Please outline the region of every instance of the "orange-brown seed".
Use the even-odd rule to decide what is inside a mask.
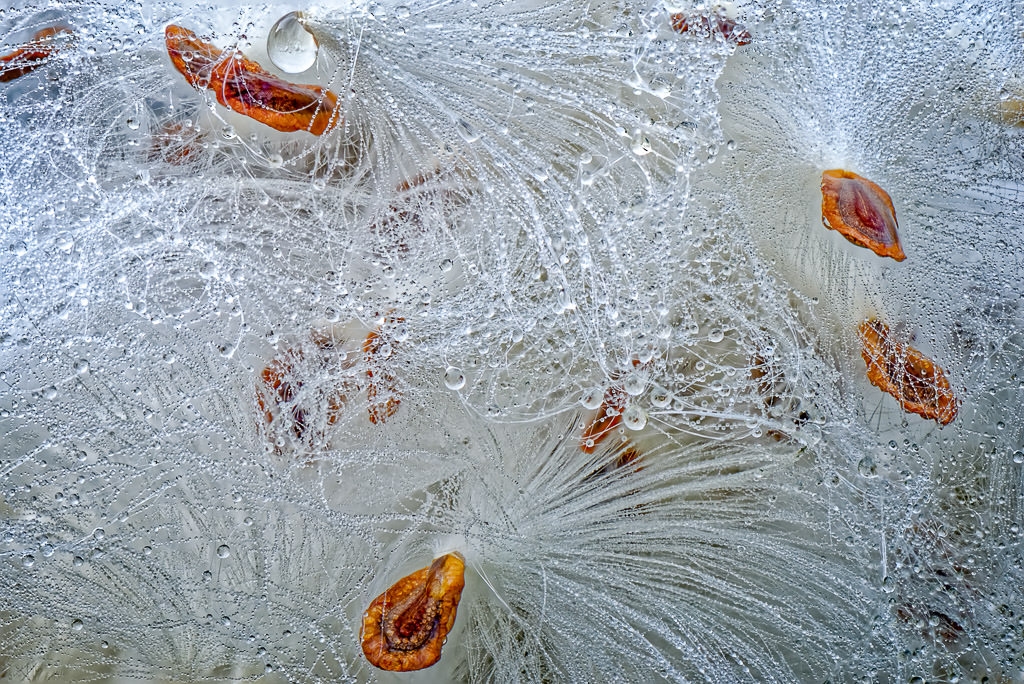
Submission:
[[[679,33],[685,33],[693,30],[697,30],[709,36],[720,35],[724,41],[734,43],[740,46],[749,44],[752,36],[744,26],[718,13],[713,16],[701,15],[690,17],[681,13],[675,13],[670,16],[670,20],[673,30]]]
[[[628,395],[623,387],[619,385],[611,385],[605,391],[603,401],[592,421],[585,427],[580,442],[580,447],[582,451],[589,454],[594,452],[598,444],[611,434],[618,427],[622,420],[622,414],[626,407]]]
[[[897,232],[898,227],[893,203],[889,195],[875,183],[854,173],[839,169],[823,171],[821,183],[822,203],[822,221],[825,227],[839,232],[853,244],[870,249],[878,255],[901,261],[905,258]]]
[[[52,56],[60,50],[63,46],[56,40],[60,35],[71,36],[70,30],[65,28],[49,27],[38,31],[27,45],[0,57],[0,82],[9,82],[27,74],[46,64]]]
[[[388,316],[378,328],[368,334],[362,348],[366,362],[368,383],[367,388],[368,412],[370,421],[374,424],[384,423],[397,412],[401,402],[397,376],[387,367],[386,359],[380,358],[384,345],[390,345],[392,351],[397,343],[392,333],[394,327],[404,322],[404,318]]]
[[[435,664],[440,658],[443,644],[455,621],[457,608],[465,582],[464,578],[465,562],[461,554],[454,552],[435,559],[431,565],[400,579],[373,601],[364,613],[361,635],[361,644],[364,655],[373,666],[386,670],[401,672],[420,670]]]
[[[333,118],[338,99],[335,94],[317,85],[292,84],[266,71],[258,64],[236,51],[223,51],[199,39],[194,32],[176,25],[169,25],[165,31],[166,48],[174,66],[194,88],[211,90],[220,104],[282,132],[307,131],[318,137],[338,123]]]
[[[935,421],[946,426],[956,418],[960,402],[954,394],[944,370],[911,346],[893,341],[890,337],[889,327],[874,318],[860,324],[859,333],[862,345],[862,355],[867,365],[867,377],[872,384],[895,398],[904,410]]]

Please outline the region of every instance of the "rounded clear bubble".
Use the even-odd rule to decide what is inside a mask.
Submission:
[[[319,46],[316,39],[303,24],[303,16],[301,12],[290,12],[279,19],[270,30],[267,40],[268,55],[275,66],[287,73],[297,73],[305,71],[312,67],[318,56]]]
[[[446,370],[444,376],[444,382],[446,387],[451,390],[457,390],[461,389],[465,386],[466,382],[465,376],[459,368],[450,366]]]
[[[635,431],[643,429],[646,425],[648,420],[647,413],[640,407],[636,405],[631,405],[623,412],[622,419],[623,424],[627,429]]]
[[[596,409],[602,404],[604,393],[603,389],[598,387],[592,387],[585,390],[581,397],[580,402],[585,409],[591,410]]]

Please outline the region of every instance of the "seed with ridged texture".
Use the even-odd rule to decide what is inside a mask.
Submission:
[[[953,421],[957,414],[960,402],[954,394],[944,370],[911,346],[891,340],[889,327],[875,319],[864,321],[859,327],[859,334],[862,344],[862,355],[867,365],[868,380],[878,388],[896,398],[904,410],[936,421],[941,425],[946,425]]]
[[[901,261],[905,258],[897,232],[897,223],[894,206],[889,195],[875,183],[854,173],[838,169],[823,172],[821,184],[822,200],[822,220],[825,227],[838,231],[853,244],[870,249],[878,255]]]
[[[447,635],[454,624],[458,605],[464,585],[465,562],[461,554],[454,552],[435,559],[431,565],[400,579],[372,602],[364,614],[361,636],[362,650],[367,659],[376,667],[386,670],[401,672],[420,670],[435,664],[441,658],[441,650]]]

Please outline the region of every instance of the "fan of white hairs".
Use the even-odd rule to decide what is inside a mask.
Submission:
[[[731,148],[698,184],[698,195],[733,208],[778,272],[812,298],[821,350],[833,350],[844,376],[859,381],[860,409],[878,446],[868,452],[866,475],[887,478],[882,531],[873,545],[883,564],[882,581],[894,597],[886,615],[897,641],[914,655],[901,670],[910,676],[949,678],[987,672],[1018,673],[1022,654],[1006,640],[1017,639],[1020,596],[1020,467],[1013,459],[1024,439],[1021,429],[1021,257],[1009,244],[1021,233],[1014,219],[1021,207],[1021,131],[1014,118],[1022,60],[1021,24],[1015,3],[941,3],[906,6],[860,3],[828,5],[796,2],[785,4],[764,28],[765,39],[736,54],[722,78],[723,130]],[[888,322],[899,338],[923,350],[947,371],[962,405],[955,421],[944,429],[901,411],[898,403],[866,382],[856,327],[873,316]],[[906,261],[882,258],[822,227],[821,173],[840,167],[880,183],[894,200]],[[908,492],[905,509],[888,497]]]
[[[618,363],[598,347],[608,326],[621,338],[650,338],[658,322],[651,296],[671,283],[672,264],[660,254],[685,210],[687,177],[713,153],[719,140],[713,83],[732,45],[678,34],[666,7],[613,5],[440,3],[411,7],[385,4],[309,9],[301,22],[321,46],[310,69],[293,79],[338,91],[332,126],[324,135],[281,134],[217,103],[217,88],[197,93],[171,65],[160,29],[169,22],[197,31],[231,64],[239,51],[271,68],[261,39],[284,11],[239,6],[213,14],[186,7],[111,8],[100,20],[94,8],[67,5],[62,14],[21,12],[12,23],[12,42],[26,40],[38,26],[82,24],[71,49],[57,51],[48,70],[55,91],[48,97],[21,92],[40,76],[12,85],[11,119],[49,123],[59,134],[47,160],[82,170],[82,176],[48,180],[68,184],[67,196],[91,195],[75,206],[119,236],[176,235],[172,241],[203,258],[211,279],[247,278],[237,297],[250,296],[259,312],[237,300],[251,330],[282,329],[282,316],[308,328],[314,319],[372,321],[387,312],[403,318],[428,314],[416,335],[445,350],[438,377],[450,366],[463,370],[472,387],[476,352],[495,358],[518,347],[545,349],[553,341],[572,350],[565,366]],[[479,411],[527,420],[567,406],[544,382],[510,400],[488,377],[479,394],[465,393]],[[12,150],[11,167],[38,160],[38,145],[24,137],[24,151]],[[45,196],[29,196],[21,205],[27,215],[52,211]],[[17,175],[19,196],[44,170]],[[271,297],[253,291],[287,284]],[[488,339],[481,347],[471,336],[483,328]],[[567,331],[583,328],[577,349]]]
[[[1023,399],[1019,235],[1022,42],[1013,3],[587,3],[520,1],[253,6],[249,5],[18,3],[0,13],[0,197],[0,676],[14,680],[507,681],[823,681],[1020,677]],[[440,662],[416,674],[376,670],[360,650],[361,614],[389,585],[451,550],[466,557],[466,587]],[[869,384],[856,327],[873,315],[947,371],[961,406],[954,422],[940,429]],[[907,261],[888,263],[821,226],[821,171],[847,167],[883,185],[893,197]],[[255,94],[230,94],[220,74],[250,68],[254,83],[318,86],[310,110],[265,109]],[[275,67],[274,24],[286,17],[307,69]],[[210,44],[175,67],[164,38],[171,24]],[[274,130],[257,119],[274,115],[307,122],[293,133]]]

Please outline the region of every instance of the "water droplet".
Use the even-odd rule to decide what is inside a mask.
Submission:
[[[644,156],[648,154],[652,151],[652,146],[648,137],[644,133],[639,133],[634,137],[631,148],[632,152],[638,156]]]
[[[267,37],[267,52],[273,64],[286,73],[298,73],[310,69],[317,59],[319,47],[316,39],[303,23],[303,13],[293,11],[281,17],[272,27]]]
[[[282,155],[277,153],[273,153],[267,156],[267,165],[271,168],[280,168],[284,166],[284,161]]]
[[[444,382],[446,387],[451,390],[460,390],[466,385],[466,377],[458,367],[448,366],[444,375]]]
[[[220,545],[217,549],[217,553],[218,557],[222,558],[226,558],[230,556],[230,549],[228,545]]]
[[[602,388],[598,387],[592,387],[587,389],[586,389],[581,397],[580,402],[583,407],[589,410],[596,409],[602,405],[604,392]]]
[[[721,329],[715,328],[710,330],[708,334],[708,340],[713,343],[721,342],[724,338],[724,333]]]
[[[226,616],[222,616],[221,621],[222,626],[226,627],[230,627],[231,626],[231,622],[230,618]]]
[[[10,251],[17,256],[22,256],[27,253],[28,249],[27,243],[23,241],[19,241],[10,245]]]
[[[55,551],[55,547],[48,543],[42,546],[41,551],[43,556],[49,558],[47,557],[52,557]]]
[[[651,404],[657,408],[663,408],[668,406],[671,402],[671,394],[664,388],[656,385],[651,392]]]
[[[101,540],[105,538],[105,530],[101,528],[97,528],[94,530],[93,537],[97,540]]]
[[[460,136],[468,143],[473,143],[480,139],[481,135],[477,129],[468,122],[462,119],[458,119],[456,127]]]
[[[450,271],[453,267],[453,263],[451,259],[444,259],[440,264],[441,271],[446,273]]]
[[[648,419],[647,413],[640,407],[634,404],[627,407],[622,415],[622,423],[627,429],[636,431],[642,429],[646,426]]]
[[[84,560],[83,558],[79,556],[75,556],[73,559],[73,566],[76,567],[80,567],[84,564]]]
[[[626,377],[623,383],[623,387],[627,394],[634,396],[640,395],[646,387],[646,378],[643,373],[637,372],[633,372]]]
[[[58,249],[66,253],[70,253],[74,247],[74,240],[71,234],[67,232],[62,232],[55,237],[55,244]]]
[[[22,565],[26,568],[30,568],[35,564],[35,559],[33,555],[25,555],[22,559]]]
[[[405,5],[399,5],[394,9],[395,16],[402,19],[410,17],[410,8]]]
[[[1014,463],[1019,464],[1024,464],[1024,450],[1018,450],[1013,452],[1012,458]]]
[[[858,471],[862,477],[872,478],[877,476],[877,468],[875,463],[871,456],[865,456],[858,462]]]
[[[81,619],[74,619],[71,624],[71,629],[75,631],[81,631],[84,625]]]
[[[882,588],[885,593],[892,593],[895,589],[895,582],[892,576],[886,575],[882,581]]]
[[[148,556],[152,554],[153,549],[149,546],[146,546],[142,549],[143,555]]]
[[[140,123],[138,119],[132,118],[128,118],[126,121],[126,126],[131,130],[138,130],[140,127]]]

